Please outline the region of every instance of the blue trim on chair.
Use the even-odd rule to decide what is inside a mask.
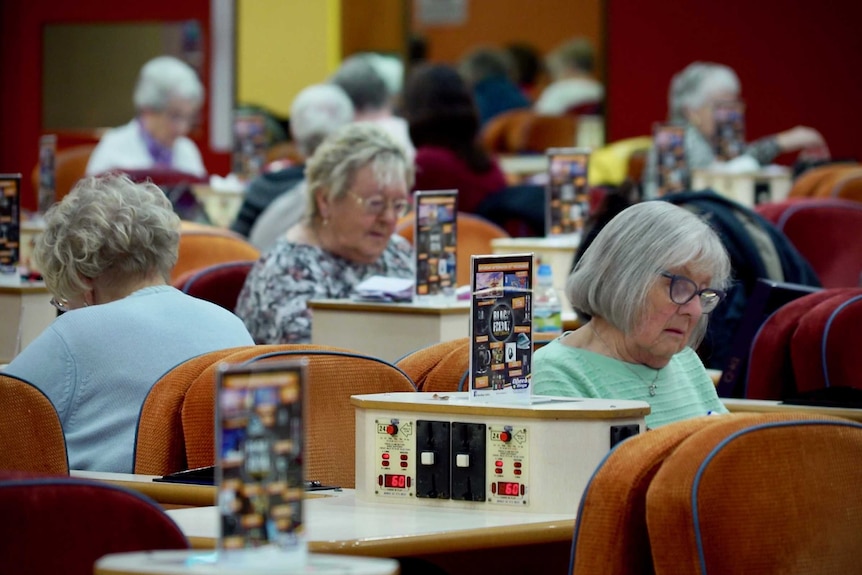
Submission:
[[[216,263],[199,269],[189,277],[180,289],[184,293],[188,293],[193,284],[201,278],[215,271],[237,267],[247,266],[245,265],[253,266],[257,260],[235,260],[233,261]]]
[[[748,396],[750,377],[750,371],[752,366],[751,357],[752,352],[763,330],[772,317],[776,315],[781,308],[779,307],[763,320],[749,343],[748,356],[745,369],[745,379],[742,398],[747,398]]]
[[[461,377],[459,381],[458,388],[457,388],[459,392],[464,391],[469,391],[469,389],[465,389],[465,385],[469,386],[469,376],[470,372],[469,367]]]
[[[833,310],[828,319],[824,328],[821,341],[821,362],[825,385],[828,389],[831,386],[829,378],[827,361],[826,360],[826,351],[828,335],[835,317],[845,308],[851,304],[856,302],[862,299],[862,295],[857,295],[847,300]]]
[[[701,575],[707,575],[707,571],[703,545],[703,539],[700,529],[700,514],[698,510],[698,492],[701,479],[708,465],[717,454],[732,441],[744,435],[765,429],[780,427],[787,427],[803,425],[830,425],[862,429],[862,424],[851,421],[846,422],[829,420],[810,419],[812,420],[797,420],[770,422],[754,425],[737,431],[725,438],[715,446],[699,465],[692,485],[691,498],[692,518]]]

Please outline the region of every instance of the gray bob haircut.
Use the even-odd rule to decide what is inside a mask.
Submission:
[[[660,278],[659,271],[686,266],[711,277],[711,286],[722,290],[728,286],[731,270],[729,257],[719,237],[707,223],[690,211],[661,200],[640,202],[625,209],[612,219],[597,235],[585,252],[567,281],[566,294],[575,310],[590,316],[601,317],[625,333],[630,333],[643,318],[649,292]],[[705,333],[708,316],[703,315],[689,342],[693,347],[699,343]]]
[[[739,93],[741,89],[739,78],[733,70],[725,65],[706,62],[694,62],[678,73],[672,78],[669,94],[669,105],[670,121],[675,122],[681,122],[685,120],[684,112],[688,109],[697,108],[704,104],[708,97],[713,94],[724,91]]]
[[[316,84],[307,87],[300,91],[292,102],[290,112],[290,130],[299,151],[305,157],[312,155],[316,149],[325,138],[353,120],[354,114],[354,108],[350,99],[343,89],[336,85],[330,84]]]
[[[133,98],[136,109],[164,109],[172,98],[188,100],[200,105],[204,97],[204,89],[194,69],[184,62],[174,57],[168,56],[161,56],[148,61],[140,70]]]
[[[310,207],[310,215],[313,220],[319,216],[319,208],[314,198],[318,190],[324,190],[330,200],[340,199],[346,195],[352,184],[357,172],[367,165],[371,165],[377,182],[383,186],[403,182],[409,191],[413,185],[413,167],[401,145],[379,127],[368,121],[349,124],[331,136],[321,144],[306,164],[306,175]]]
[[[45,215],[45,230],[38,239],[34,248],[34,258],[49,290],[57,297],[69,299],[87,290],[83,278],[96,278],[113,285],[136,282],[156,270],[167,282],[178,255],[179,227],[180,221],[162,190],[150,182],[137,184],[124,175],[109,174],[80,180],[64,199],[50,208]]]
[[[381,110],[387,105],[390,95],[386,82],[379,72],[373,60],[375,56],[370,53],[359,53],[351,56],[344,60],[329,81],[342,88],[350,98],[357,113],[362,113]]]

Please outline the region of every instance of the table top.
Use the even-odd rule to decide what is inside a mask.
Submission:
[[[215,486],[153,481],[159,476],[73,470],[69,474],[74,477],[102,481],[134,490],[147,496],[166,507],[213,506],[216,500],[216,491]]]
[[[312,552],[391,557],[506,547],[516,540],[519,545],[566,541],[572,539],[576,509],[557,514],[542,514],[479,509],[458,509],[427,504],[390,504],[357,500],[353,489],[339,492],[322,492],[333,496],[304,500],[306,539]],[[170,510],[166,511],[196,547],[214,547],[218,534],[218,512],[215,506]]]
[[[179,551],[156,551],[109,554],[96,561],[94,575],[122,575],[141,574],[164,575],[206,574],[221,575],[295,575],[313,574],[318,575],[391,575],[398,573],[398,562],[392,559],[341,556],[337,555],[308,554],[306,565],[293,568],[285,568],[284,564],[274,565],[271,560],[262,565],[247,565],[238,560],[217,561],[217,553],[211,552],[193,551],[183,550]],[[263,557],[269,559],[271,554]]]
[[[345,299],[313,299],[308,302],[310,309],[317,309],[382,313],[405,313],[425,315],[439,315],[462,314],[468,313],[470,309],[470,300],[437,301],[417,300],[410,302],[397,303],[391,302],[368,302]]]
[[[580,233],[541,237],[521,237],[495,238],[491,240],[492,248],[498,249],[502,248],[509,249],[520,249],[529,251],[533,250],[548,251],[558,250],[563,251],[568,254],[573,254],[580,244]]]

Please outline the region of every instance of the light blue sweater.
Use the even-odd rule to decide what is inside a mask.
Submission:
[[[627,363],[593,352],[565,345],[557,339],[537,350],[533,360],[532,383],[534,393],[541,395],[646,401],[651,407],[651,413],[645,417],[648,428],[653,428],[683,419],[715,413],[727,413],[726,409],[718,397],[713,383],[696,353],[688,347],[672,357],[668,365],[658,371],[643,365]],[[656,396],[649,396],[649,385],[655,379]]]
[[[114,302],[77,309],[60,316],[7,366],[6,373],[25,379],[39,388],[50,398],[57,410],[65,433],[71,469],[131,473],[139,412],[152,385],[167,371],[186,360],[210,351],[254,343],[240,318],[212,303],[189,296],[170,286],[156,286],[142,289]]]

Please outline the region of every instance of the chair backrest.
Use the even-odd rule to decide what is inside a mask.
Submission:
[[[653,141],[651,136],[641,136],[618,140],[596,149],[591,153],[588,168],[588,181],[591,186],[606,185],[620,185],[627,177],[631,177],[631,163],[633,155],[637,153],[645,154],[652,146]],[[635,181],[640,182],[640,172],[637,173]]]
[[[578,126],[578,118],[574,115],[551,116],[534,114],[522,127],[516,143],[516,151],[522,153],[544,153],[548,148],[557,147],[570,147],[575,146],[577,140]]]
[[[189,387],[204,370],[226,357],[250,346],[208,352],[192,358],[178,365],[163,375],[153,386],[147,396],[141,409],[136,435],[134,465],[134,472],[138,474],[163,475],[189,468],[186,453],[186,443],[182,419],[182,410]]]
[[[598,466],[587,485],[580,501],[573,538],[571,564],[571,575],[588,575],[599,573],[610,575],[645,575],[653,573],[645,511],[647,487],[664,461],[680,443],[692,434],[717,421],[719,416],[704,416],[667,425],[627,439],[615,447]]]
[[[64,433],[56,409],[48,397],[40,390],[26,381],[10,375],[0,374],[0,403],[3,407],[0,417],[0,470],[10,470],[61,475],[68,474],[69,466]]]
[[[685,439],[664,462],[649,485],[646,498],[646,515],[655,574],[759,573],[768,575],[783,573],[829,574],[859,572],[859,535],[862,531],[862,465],[862,424],[827,416],[782,414],[762,414],[756,419],[724,418]]]
[[[862,243],[859,239],[862,228],[862,202],[836,198],[793,198],[781,202],[761,204],[756,207],[756,211],[774,223],[777,228],[784,233],[798,251],[811,265],[824,287],[857,287],[862,279]]]
[[[519,149],[523,127],[535,114],[528,108],[519,108],[505,111],[491,118],[482,128],[480,134],[480,141],[485,149],[492,153],[517,153]]]
[[[467,380],[470,358],[470,337],[464,337],[431,345],[413,352],[399,359],[395,364],[409,376],[418,391],[429,392],[452,392],[461,390]]]
[[[224,308],[233,312],[247,276],[255,262],[251,260],[220,263],[194,270],[190,270],[178,277],[173,286],[194,297],[215,303]]]
[[[458,212],[456,219],[457,227],[456,253],[457,259],[456,267],[457,285],[469,285],[471,272],[470,265],[472,255],[485,255],[493,253],[491,243],[491,239],[511,237],[503,228],[479,216],[464,212]],[[400,219],[396,227],[395,232],[414,244],[414,214],[412,213]]]
[[[55,184],[55,201],[61,201],[81,178],[85,177],[86,166],[97,143],[87,143],[58,149],[55,154],[54,164],[55,174],[54,178]],[[34,189],[38,191],[40,181],[39,164],[37,163],[33,169],[31,177]]]
[[[35,477],[0,477],[0,507],[4,519],[0,525],[0,552],[4,573],[17,573],[31,575],[92,575],[95,561],[109,553],[167,549],[186,549],[190,545],[181,530],[154,501],[133,491],[106,483],[77,478]]]
[[[207,229],[203,226],[182,226],[180,233],[178,259],[171,273],[171,283],[175,283],[181,275],[191,270],[195,270],[225,262],[256,260],[261,252],[243,237],[232,232],[214,227]]]
[[[862,166],[859,166],[859,169],[853,170],[849,170],[841,175],[835,182],[829,193],[831,197],[844,199],[858,202],[862,202]]]
[[[797,177],[788,193],[789,197],[821,197],[829,195],[836,181],[845,173],[859,167],[859,165],[854,163],[833,163],[810,168]]]

